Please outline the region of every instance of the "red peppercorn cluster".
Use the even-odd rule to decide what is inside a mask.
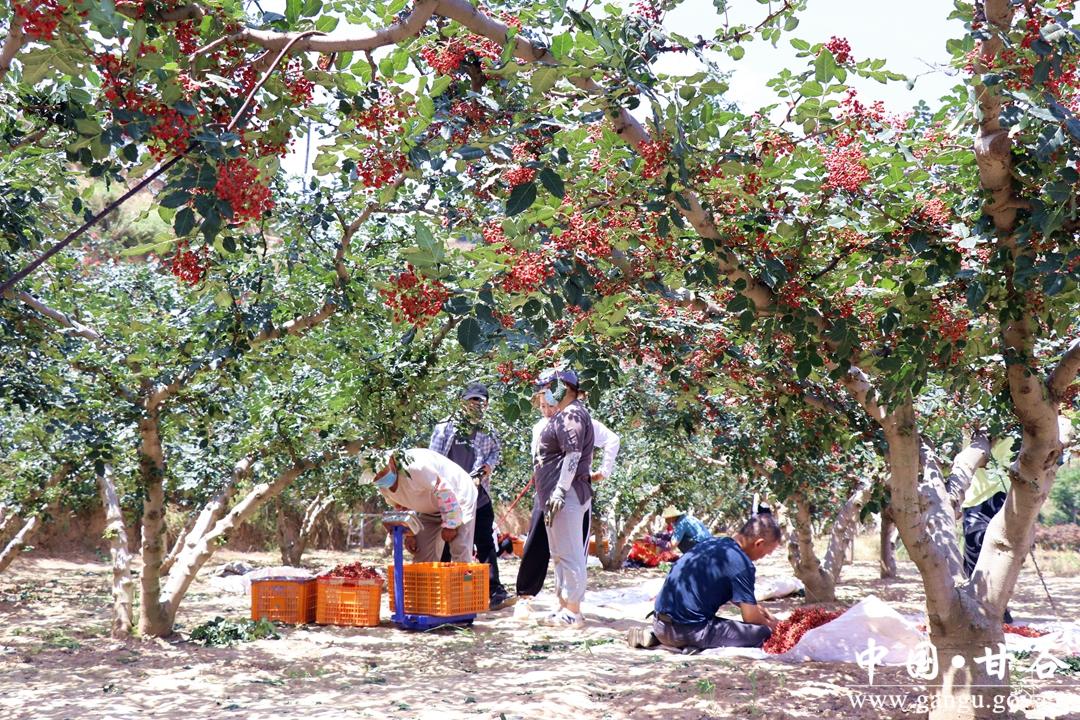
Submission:
[[[656,23],[660,21],[662,13],[657,0],[638,0],[633,7],[633,14],[638,16],[651,23]]]
[[[779,623],[769,639],[765,643],[763,648],[766,653],[773,654],[780,654],[791,650],[808,631],[821,626],[839,617],[843,613],[829,611],[819,608],[800,608],[794,610],[789,618]]]
[[[502,178],[511,187],[526,184],[533,181],[537,171],[533,168],[518,166],[504,172]]]
[[[638,145],[638,149],[645,162],[640,175],[645,179],[650,179],[659,177],[666,167],[670,149],[670,145],[664,138],[651,141],[644,141]]]
[[[65,3],[61,0],[26,0],[26,2],[12,4],[15,16],[22,20],[22,29],[26,36],[33,40],[50,41],[56,39],[56,31],[67,8]]]
[[[232,223],[242,224],[248,221],[259,219],[274,206],[269,187],[261,181],[259,169],[243,156],[228,160],[218,165],[218,177],[214,192],[218,198],[228,202],[233,212]]]
[[[301,106],[305,107],[313,101],[314,83],[305,76],[302,58],[294,57],[289,60],[284,71],[284,81],[290,97],[293,102]]]
[[[105,98],[116,107],[127,111],[140,113],[152,122],[146,141],[152,156],[159,161],[165,157],[185,152],[193,130],[192,120],[170,107],[147,96],[142,89],[132,82],[130,75],[131,70],[120,57],[109,54],[100,54],[94,61],[101,75]]]
[[[381,294],[386,298],[388,306],[394,310],[395,321],[400,322],[404,321],[412,325],[423,326],[439,313],[450,296],[449,290],[438,280],[426,278],[418,274],[410,263],[404,272],[390,276],[389,281],[391,287],[382,289]]]
[[[535,380],[535,375],[529,370],[525,368],[517,368],[512,360],[498,364],[496,371],[502,383],[509,384],[530,384]]]
[[[399,137],[402,124],[407,118],[407,113],[398,106],[393,95],[381,87],[377,100],[372,101],[368,107],[353,115],[358,131],[366,140],[368,144],[362,148],[363,157],[357,160],[357,176],[363,187],[378,189],[397,180],[400,175],[407,170],[409,165],[407,156],[398,150],[395,144]]]
[[[194,21],[190,20],[186,20],[176,23],[173,32],[173,37],[177,41],[180,51],[188,56],[193,53],[199,48],[200,38],[199,30]]]
[[[377,569],[365,567],[360,561],[352,564],[339,565],[332,569],[318,576],[320,578],[329,578],[346,581],[342,584],[348,584],[348,581],[369,580],[384,580],[381,574]]]
[[[168,264],[169,271],[182,282],[194,286],[203,280],[209,268],[208,249],[204,246],[196,250],[188,250],[188,242],[180,242],[176,252]]]
[[[826,152],[824,160],[828,176],[822,185],[823,189],[834,189],[857,192],[870,180],[870,174],[863,162],[864,155],[861,147],[849,137],[847,144],[843,144]]]
[[[1020,626],[1007,624],[1003,624],[1003,632],[1019,635],[1030,638],[1036,638],[1044,636],[1046,633],[1040,631],[1028,626]]]
[[[842,65],[852,61],[851,48],[849,42],[844,38],[833,36],[824,46],[834,57],[836,62]]]
[[[580,211],[575,211],[570,216],[565,230],[557,235],[553,235],[553,240],[557,248],[564,250],[581,251],[587,256],[593,258],[608,257],[611,253],[611,245],[607,235],[611,228],[622,226],[621,218],[617,216],[601,219],[586,219]]]
[[[937,329],[943,338],[953,343],[966,337],[969,325],[969,319],[958,315],[953,312],[948,302],[936,298],[933,302],[930,324]]]
[[[519,251],[509,242],[500,224],[492,221],[483,227],[482,234],[485,242],[495,247],[498,252],[510,260],[509,269],[502,278],[501,285],[506,292],[513,293],[519,292],[528,293],[536,290],[555,273],[545,252],[541,251]]]

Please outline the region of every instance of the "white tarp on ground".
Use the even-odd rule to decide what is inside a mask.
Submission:
[[[301,568],[286,566],[274,566],[276,567],[259,568],[246,573],[222,576],[214,576],[209,579],[209,584],[213,587],[224,592],[249,595],[252,581],[258,579],[274,577],[293,578],[310,578],[316,576],[311,571]]]
[[[904,616],[875,595],[869,595],[833,621],[807,632],[796,646],[786,654],[771,655],[757,648],[716,648],[699,653],[705,657],[740,657],[778,660],[788,662],[857,662],[856,654],[866,650],[870,639],[887,652],[877,664],[888,665],[902,665],[907,663],[909,656],[929,635],[919,627],[926,621],[918,616]],[[663,583],[663,578],[653,578],[633,588],[587,592],[584,602],[584,611],[588,614],[613,619],[632,619],[644,622]],[[1050,633],[1040,638],[1030,638],[1010,633],[1004,634],[1008,651],[1028,651],[1036,655],[1046,652],[1057,658],[1080,654],[1080,622],[1071,621],[1036,626],[1039,630]],[[688,658],[672,650],[669,656],[673,658]]]

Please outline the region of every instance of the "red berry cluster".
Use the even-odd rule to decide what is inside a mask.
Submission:
[[[948,226],[952,218],[951,210],[945,202],[939,198],[926,199],[924,195],[917,198],[919,203],[918,214],[922,219],[931,224],[936,226],[943,227]]]
[[[303,60],[298,57],[294,57],[289,60],[284,71],[284,81],[290,97],[294,103],[305,107],[310,104],[313,98],[314,84],[304,73]]]
[[[870,174],[863,162],[864,156],[862,149],[851,137],[842,139],[846,141],[825,154],[824,161],[828,176],[822,185],[823,189],[834,189],[858,192],[870,179]]]
[[[503,180],[511,187],[522,185],[532,182],[536,174],[536,170],[533,168],[518,166],[503,172]]]
[[[557,248],[564,250],[581,251],[590,258],[599,258],[608,257],[611,253],[611,245],[607,235],[610,228],[622,225],[618,217],[607,219],[586,219],[580,211],[575,211],[570,216],[565,230],[558,235],[553,235],[553,240]]]
[[[800,608],[794,610],[789,618],[779,623],[769,639],[765,643],[763,648],[766,653],[773,654],[780,654],[791,650],[808,631],[821,626],[839,617],[842,613],[829,611],[819,608]]]
[[[1003,632],[1019,635],[1030,638],[1036,638],[1044,636],[1046,633],[1040,631],[1028,626],[1020,626],[1007,624],[1003,624]]]
[[[193,20],[185,20],[176,24],[173,32],[173,36],[177,43],[181,52],[187,55],[191,55],[199,48],[200,42],[200,36],[199,29]]]
[[[23,3],[13,3],[14,15],[23,21],[22,28],[27,37],[37,40],[48,41],[56,39],[56,31],[62,17],[67,9],[62,0],[28,0]]]
[[[543,251],[518,251],[509,241],[499,223],[491,222],[483,227],[482,234],[486,243],[495,247],[498,252],[510,260],[509,269],[502,279],[501,286],[506,292],[513,293],[519,292],[528,293],[537,290],[554,272],[547,256]]]
[[[379,92],[377,100],[371,101],[370,106],[354,115],[357,127],[368,143],[362,150],[364,156],[357,161],[357,173],[359,181],[364,187],[377,189],[393,182],[408,168],[408,158],[393,146],[399,136],[402,123],[407,119],[407,113],[398,106],[393,95],[383,88]]]
[[[196,251],[188,250],[188,242],[180,242],[176,252],[168,264],[169,270],[179,280],[189,285],[195,285],[202,281],[209,269],[208,250],[204,245]]]
[[[498,364],[496,371],[501,381],[506,384],[531,384],[535,378],[534,373],[525,368],[517,368],[512,360]]]
[[[868,106],[859,100],[857,91],[852,87],[839,102],[839,118],[853,129],[867,130],[873,125],[887,122],[886,111],[883,101],[878,100]]]
[[[666,167],[670,148],[669,144],[664,138],[651,141],[644,141],[638,145],[638,149],[645,162],[641,172],[643,179],[649,179],[659,177]]]
[[[638,0],[633,7],[633,13],[647,21],[652,23],[656,23],[660,21],[662,13],[657,0]]]
[[[930,321],[931,325],[936,328],[944,339],[954,343],[966,337],[969,325],[969,319],[955,314],[945,300],[934,299]]]
[[[484,37],[476,35],[467,35],[464,40],[457,38],[452,38],[421,49],[420,55],[438,74],[451,75],[461,69],[461,65],[468,59],[478,61],[485,58],[492,61],[496,61],[501,57],[502,49],[498,44]]]
[[[193,130],[192,120],[172,108],[147,96],[144,91],[131,81],[130,69],[121,58],[110,54],[100,54],[94,61],[101,75],[105,98],[116,107],[127,111],[140,113],[152,122],[148,134],[147,142],[151,155],[158,161],[168,156],[183,153],[186,149]]]
[[[348,584],[348,581],[369,580],[383,580],[382,575],[374,568],[365,567],[362,563],[358,562],[352,564],[340,565],[318,576],[318,578],[323,578],[341,580],[347,581],[343,584]]]
[[[838,64],[846,64],[852,60],[850,43],[845,39],[833,36],[824,46],[834,57]]]
[[[218,165],[218,177],[214,192],[218,198],[229,203],[233,212],[233,224],[240,224],[260,218],[274,206],[269,187],[261,181],[259,169],[243,156],[228,160]]]
[[[394,310],[395,320],[399,322],[404,321],[412,325],[423,326],[439,313],[450,296],[449,290],[440,281],[419,276],[411,263],[404,272],[390,276],[389,281],[392,287],[380,291],[387,300],[387,304]]]

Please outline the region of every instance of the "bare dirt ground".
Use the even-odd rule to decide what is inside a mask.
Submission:
[[[510,609],[481,615],[470,630],[446,629],[418,635],[396,630],[385,619],[381,628],[282,627],[280,640],[262,640],[226,648],[204,647],[184,639],[193,627],[218,615],[239,619],[249,614],[249,597],[222,593],[206,581],[223,562],[240,559],[255,565],[277,565],[275,554],[218,552],[193,586],[180,611],[178,640],[117,642],[108,638],[108,568],[102,556],[60,557],[24,556],[0,577],[0,717],[36,720],[138,718],[189,720],[212,718],[401,718],[582,719],[873,718],[921,717],[919,712],[851,707],[850,687],[866,682],[865,671],[852,664],[825,663],[785,664],[781,662],[682,656],[660,650],[630,650],[622,640],[633,619],[593,617],[584,631],[555,630],[514,622]],[[879,581],[876,563],[860,560],[844,571],[840,605],[850,605],[872,592],[905,613],[921,613],[921,590],[913,565],[901,562],[901,578]],[[1014,718],[1080,718],[1080,677],[1072,675],[1037,682],[1017,677],[1013,685],[1029,697]],[[1036,575],[1026,567],[1011,607],[1018,619],[1036,624],[1054,619]],[[631,588],[663,574],[661,570],[629,570],[613,574],[590,567],[590,589]],[[1080,578],[1047,578],[1064,619],[1075,619],[1080,609]],[[305,557],[306,566],[317,568],[358,559],[358,554],[314,552]],[[779,552],[759,565],[759,580],[791,574]],[[875,684],[912,683],[903,667],[879,669]],[[777,613],[793,609],[801,600],[793,598],[767,603]],[[381,550],[363,552],[365,563],[386,564]],[[502,562],[503,579],[515,577],[516,561]]]

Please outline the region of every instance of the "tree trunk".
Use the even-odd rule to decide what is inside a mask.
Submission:
[[[131,555],[128,544],[127,528],[123,518],[122,510],[112,477],[110,467],[106,467],[105,472],[97,477],[107,521],[105,536],[109,541],[113,573],[112,587],[113,609],[113,617],[111,625],[111,637],[124,640],[130,636],[133,624],[133,607],[134,585],[131,569]]]
[[[251,466],[254,462],[252,458],[245,458],[234,466],[233,476],[223,489],[216,494],[201,510],[178,537],[167,557],[163,560],[160,571],[163,576],[170,573],[174,563],[184,549],[191,546],[223,517],[239,483],[249,472]]]
[[[41,524],[40,518],[36,513],[24,522],[16,534],[0,553],[0,572],[3,572],[13,561],[23,549],[33,538],[40,528]]]
[[[143,486],[144,498],[141,534],[141,552],[143,564],[141,579],[140,618],[139,630],[142,635],[148,637],[165,637],[172,633],[172,618],[161,602],[161,568],[164,546],[164,487],[163,483],[164,461],[160,438],[159,418],[156,410],[150,410],[139,424],[141,440],[139,451],[140,478]]]
[[[617,494],[612,500],[606,513],[593,513],[591,525],[597,544],[597,556],[606,571],[621,570],[632,547],[632,538],[637,535],[650,518],[644,510],[652,501],[651,496],[642,500],[621,524],[618,520],[615,509],[619,498]],[[607,551],[604,550],[604,540],[607,540]]]
[[[300,539],[302,519],[291,503],[285,500],[280,495],[275,498],[276,512],[276,527],[282,564],[288,566],[298,566],[300,562],[302,551]]]
[[[880,577],[884,579],[896,578],[897,574],[896,558],[895,554],[896,528],[889,510],[886,506],[881,513],[880,542],[879,555]]]
[[[806,603],[830,602],[835,601],[835,580],[822,566],[813,547],[813,533],[810,508],[809,503],[801,492],[796,492],[792,498],[794,506],[792,514],[793,532],[789,533],[788,557],[796,577],[805,585]]]
[[[298,547],[295,565],[298,565],[308,545],[315,535],[317,524],[335,504],[334,498],[328,496],[324,497],[320,493],[307,505],[298,538]]]
[[[3,522],[3,526],[0,530],[0,542],[8,541],[0,555],[0,572],[4,571],[18,555],[33,539],[42,527],[41,512],[32,509],[33,514],[24,521],[14,506],[6,506]],[[60,465],[43,485],[30,494],[28,502],[34,503],[42,494],[65,478],[72,471],[72,464],[65,462]],[[7,540],[13,532],[14,536]]]
[[[794,510],[792,514],[794,530],[789,536],[789,559],[795,575],[804,584],[807,603],[832,602],[836,601],[835,588],[843,568],[849,561],[846,551],[853,543],[861,510],[869,499],[875,485],[875,479],[866,476],[856,484],[851,494],[832,522],[828,546],[824,562],[819,560],[813,546],[813,530],[809,503],[800,491],[793,495]]]

